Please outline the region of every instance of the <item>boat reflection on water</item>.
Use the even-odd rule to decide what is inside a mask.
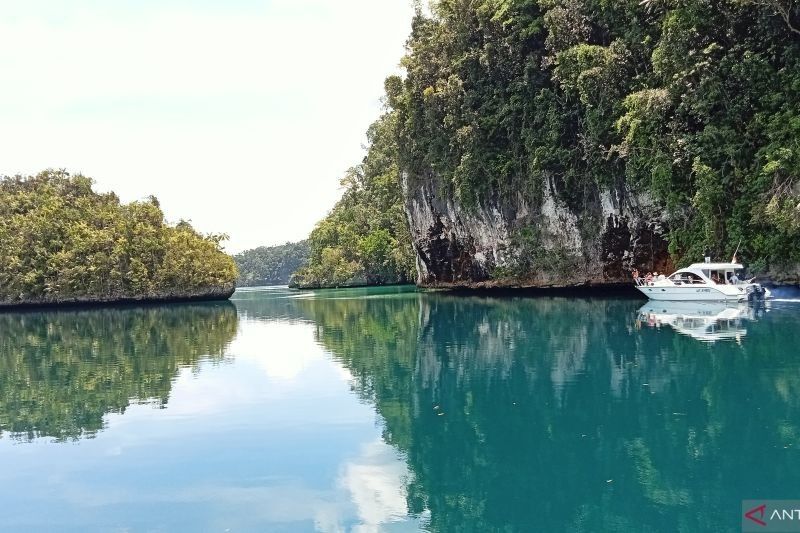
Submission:
[[[659,328],[666,325],[671,327],[681,334],[693,337],[701,341],[712,342],[720,340],[733,340],[740,341],[747,333],[746,327],[747,321],[756,319],[765,308],[743,304],[734,304],[722,302],[701,302],[655,301],[651,300],[640,308],[637,315],[637,327],[650,327]]]

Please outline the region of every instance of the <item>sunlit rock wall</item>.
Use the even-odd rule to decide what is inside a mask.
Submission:
[[[558,197],[555,184],[549,181],[544,184],[539,202],[534,206],[520,195],[512,199],[493,198],[469,209],[461,204],[436,175],[410,177],[407,173],[403,178],[404,201],[417,260],[419,285],[430,287],[550,287],[597,286],[630,283],[630,269],[663,271],[671,268],[666,239],[667,229],[660,209],[644,195],[634,193],[624,186],[612,190],[588,192],[580,209],[568,206]],[[535,263],[526,270],[517,267],[527,259],[519,255],[531,252],[520,248],[515,237],[526,227],[538,236],[533,250],[541,267]]]

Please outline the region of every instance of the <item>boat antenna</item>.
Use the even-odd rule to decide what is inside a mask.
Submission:
[[[741,242],[741,237],[733,254],[731,261],[731,263],[736,263],[736,255],[738,252]]]

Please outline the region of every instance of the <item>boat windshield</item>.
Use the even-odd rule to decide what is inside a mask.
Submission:
[[[677,284],[701,284],[705,283],[701,277],[696,274],[689,272],[679,272],[674,274],[670,278],[670,280]]]
[[[711,272],[711,278],[715,283],[722,284],[734,284],[738,281],[738,277],[734,277],[734,270],[730,269],[724,270],[717,270]]]

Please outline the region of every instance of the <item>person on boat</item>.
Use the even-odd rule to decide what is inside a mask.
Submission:
[[[637,285],[640,284],[640,280],[639,273],[638,269],[633,269],[632,274],[632,276],[634,280]]]
[[[720,281],[716,273],[712,273],[711,275],[711,279],[714,284],[719,284]]]
[[[729,277],[730,284],[735,285],[739,283],[740,281],[738,277],[735,272]]]
[[[649,271],[645,277],[645,283],[649,284],[650,283],[653,281],[653,274],[650,272]]]

